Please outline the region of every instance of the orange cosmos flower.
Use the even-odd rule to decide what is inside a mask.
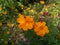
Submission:
[[[32,29],[34,24],[34,19],[32,17],[28,16],[24,17],[22,14],[17,20],[18,24],[19,23],[18,27],[23,29],[25,31],[29,30],[27,29]]]
[[[38,36],[42,36],[42,38],[45,34],[49,33],[48,27],[47,27],[45,22],[36,22],[34,26],[34,30],[35,32]]]
[[[18,19],[17,17],[17,22],[22,24],[25,23],[25,19],[23,15],[20,15]]]

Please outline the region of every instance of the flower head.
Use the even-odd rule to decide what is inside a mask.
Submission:
[[[22,14],[17,20],[18,24],[19,23],[18,27],[23,29],[25,31],[29,30],[27,29],[32,29],[34,24],[34,20],[33,17],[28,16],[24,17]]]
[[[45,22],[36,22],[34,26],[34,30],[35,32],[38,36],[42,36],[42,38],[45,34],[49,33],[48,27],[47,27]]]
[[[18,19],[17,17],[17,22],[21,24],[25,23],[25,19],[23,15],[20,15]]]

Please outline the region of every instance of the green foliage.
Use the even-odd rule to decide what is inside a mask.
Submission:
[[[59,30],[57,26],[60,25],[60,16],[58,16],[60,14],[60,0],[53,0],[55,1],[51,0],[45,0],[45,4],[40,4],[39,0],[18,0],[20,1],[14,0],[0,0],[0,45],[17,45],[21,44],[22,45],[60,45],[60,37],[57,35],[60,34],[60,28]],[[18,28],[17,17],[18,19],[18,14],[23,14],[21,15],[27,16],[28,15],[32,17],[33,16],[35,21],[39,21],[39,19],[42,15],[44,18],[44,22],[45,20],[47,27],[48,25],[49,30],[49,34],[47,34],[43,37],[37,36],[33,30],[34,29],[25,32]],[[43,14],[44,12],[48,12],[50,16],[46,15],[45,17]],[[48,6],[50,7],[46,10],[45,10],[44,6]],[[58,17],[56,18],[57,15]],[[53,5],[54,4],[56,5]]]

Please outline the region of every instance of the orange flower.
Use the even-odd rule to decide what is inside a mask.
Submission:
[[[34,26],[34,30],[35,32],[38,36],[42,36],[42,38],[45,34],[49,33],[48,27],[47,27],[45,22],[36,22]]]
[[[22,24],[25,23],[25,19],[23,15],[20,15],[18,19],[17,17],[17,22]]]
[[[29,30],[27,29],[32,29],[34,24],[34,19],[32,17],[28,16],[24,17],[22,14],[17,20],[18,24],[19,23],[18,27],[23,29],[25,31]]]

